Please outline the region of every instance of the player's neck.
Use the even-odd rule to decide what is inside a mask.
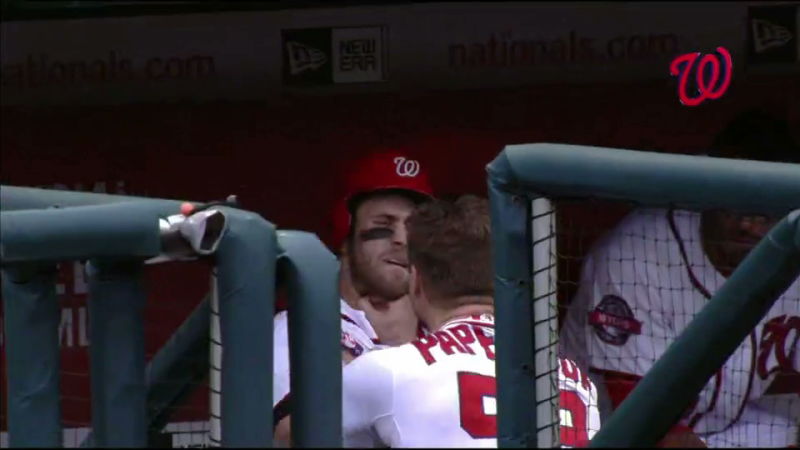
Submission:
[[[474,315],[489,314],[494,314],[494,304],[485,304],[491,301],[491,297],[475,297],[475,302],[468,303],[464,301],[462,305],[449,309],[431,309],[428,320],[424,321],[430,330],[437,330],[443,325],[458,318],[467,317]]]
[[[704,217],[701,220],[701,243],[704,252],[707,258],[718,272],[726,278],[730,276],[733,270],[732,264],[730,262],[724,255],[719,246],[713,243],[719,239],[718,237],[714,236],[712,227]]]
[[[345,282],[340,282],[340,296],[351,308],[358,309],[358,296],[354,288],[349,283]]]

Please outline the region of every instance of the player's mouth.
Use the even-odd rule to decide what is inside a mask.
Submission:
[[[408,265],[406,262],[394,259],[388,259],[383,261],[389,264],[394,265],[401,267],[405,269],[408,269]]]

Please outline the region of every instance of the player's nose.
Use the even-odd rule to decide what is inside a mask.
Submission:
[[[392,238],[394,244],[403,246],[407,245],[407,230],[405,224],[401,222],[397,224],[395,231]]]

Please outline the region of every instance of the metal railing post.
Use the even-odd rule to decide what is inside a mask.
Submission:
[[[62,432],[60,412],[59,381],[60,354],[58,333],[60,312],[55,290],[56,276],[56,266],[52,265],[28,265],[4,268],[2,278],[6,343],[7,397],[9,447],[62,447]]]
[[[92,261],[86,266],[89,277],[90,361],[93,444],[102,447],[147,447],[147,426],[146,401],[144,326],[143,310],[146,299],[146,293],[142,282],[143,265],[141,261]]]
[[[227,208],[218,208],[228,216],[228,231],[219,243],[215,256],[218,285],[222,341],[224,345],[222,357],[222,447],[263,447],[272,445],[272,368],[273,326],[277,246],[274,226],[255,213]]]

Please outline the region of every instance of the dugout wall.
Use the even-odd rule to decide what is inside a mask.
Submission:
[[[536,87],[513,91],[438,93],[401,99],[391,95],[314,98],[314,108],[291,108],[250,103],[191,105],[130,105],[111,108],[66,107],[43,109],[3,108],[0,161],[4,184],[56,187],[60,189],[90,190],[166,198],[220,198],[234,187],[243,204],[284,228],[309,230],[327,241],[337,184],[349,161],[382,146],[404,145],[422,154],[421,162],[429,167],[436,191],[444,196],[462,193],[486,194],[484,167],[507,142],[562,142],[693,154],[702,152],[726,121],[753,104],[781,105],[797,94],[797,82],[773,82],[741,82],[739,93],[707,108],[683,109],[662,85],[616,86],[574,86],[567,89]],[[58,264],[57,294],[61,308],[61,345],[64,429],[88,429],[90,418],[88,375],[87,284],[80,262]],[[191,313],[208,290],[208,268],[192,261],[180,265],[164,264],[145,272],[151,291],[144,310],[149,325],[145,331],[148,357],[156,353]],[[181,408],[172,409],[168,429],[174,445],[195,443],[194,435],[207,434],[208,388],[200,382]],[[559,215],[562,224],[573,223],[577,236],[591,223],[593,237],[615,223],[627,208],[611,207],[593,211],[565,204]],[[568,278],[576,278],[577,259],[560,259],[559,279],[569,289]],[[196,184],[194,172],[185,170],[186,165],[216,173],[212,178]],[[589,236],[569,251],[578,258],[591,242]],[[312,182],[298,183],[293,173],[301,169]],[[791,108],[790,127],[797,129],[797,110]],[[0,426],[4,431],[5,406],[0,407]],[[559,291],[558,299],[563,306],[570,297]],[[567,249],[572,243],[562,239],[560,248]],[[5,341],[3,337],[0,360],[5,357]]]

